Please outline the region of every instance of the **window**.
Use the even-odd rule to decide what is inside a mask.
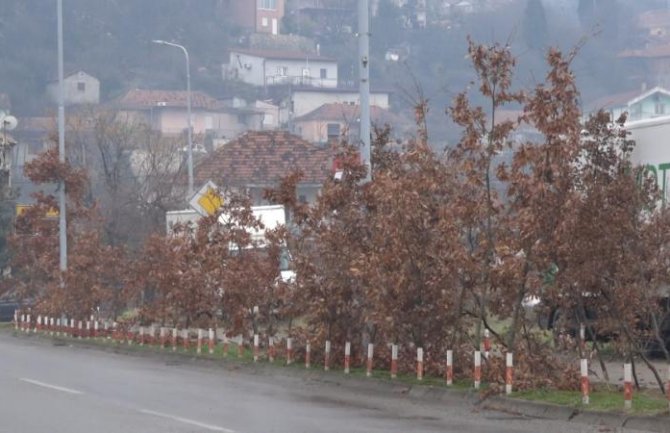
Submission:
[[[277,75],[282,76],[287,76],[288,74],[288,68],[285,66],[278,66],[277,69]]]
[[[86,90],[86,83],[84,82],[78,82],[77,84],[77,88],[78,92],[85,92]]]
[[[334,138],[338,138],[340,134],[340,124],[338,123],[328,123],[327,126],[327,135],[329,139]]]
[[[310,76],[310,69],[308,68],[303,68],[302,71],[302,77],[305,78],[309,78]]]
[[[307,199],[305,195],[304,194],[300,194],[298,199],[299,203],[303,204],[307,204]]]
[[[325,68],[321,68],[320,71],[320,78],[323,79],[327,79],[327,69]]]
[[[276,10],[276,0],[258,0],[258,8],[261,9],[272,10]]]
[[[665,105],[661,103],[656,103],[655,106],[655,114],[657,115],[661,115],[665,114]]]
[[[267,17],[262,17],[261,22],[261,23],[263,27],[267,27],[268,25],[268,21]]]

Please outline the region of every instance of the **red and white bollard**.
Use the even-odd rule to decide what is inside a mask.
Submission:
[[[581,382],[582,400],[582,404],[587,405],[589,404],[589,395],[590,389],[588,373],[588,363],[587,359],[581,359],[580,364]]]
[[[292,358],[293,352],[292,354],[293,348],[293,341],[291,337],[288,337],[286,341],[286,361],[287,365],[293,364],[292,363]]]
[[[171,339],[172,347],[172,351],[175,352],[176,352],[178,343],[178,332],[179,334],[178,328],[174,327],[172,330],[172,341]]]
[[[311,346],[310,342],[307,342],[305,348],[305,368],[308,368],[308,370],[311,366]]]
[[[32,326],[31,316],[29,313],[27,316],[27,323],[28,327],[27,328],[27,332],[35,331],[34,330],[34,328]]]
[[[229,353],[229,340],[226,334],[224,332],[223,337],[223,349],[222,349],[224,358],[225,357],[227,357]]]
[[[351,348],[351,344],[348,340],[345,344],[344,365],[344,371],[345,375],[350,373],[350,368]]]
[[[395,379],[397,377],[398,365],[398,345],[396,344],[392,344],[391,347],[392,354],[391,355],[391,378]]]
[[[186,351],[190,350],[190,336],[189,329],[183,329],[182,332],[182,342],[184,351]]]
[[[417,380],[421,381],[423,380],[424,356],[423,348],[419,347],[418,349],[417,347]]]
[[[270,363],[274,362],[275,354],[274,337],[269,335],[268,340],[268,359]]]
[[[82,339],[83,329],[83,321],[79,320],[77,326],[78,338],[81,339]]]
[[[105,320],[104,323],[104,338],[105,336],[106,340],[110,340],[111,339],[110,330],[110,324],[109,320]]]
[[[481,353],[478,349],[474,353],[474,369],[473,376],[474,386],[475,390],[480,388],[481,380]]]
[[[96,319],[93,323],[94,327],[93,334],[94,339],[99,337],[99,332],[100,328],[99,327],[99,321],[97,320]]]
[[[202,352],[202,346],[203,334],[203,330],[199,328],[198,327],[197,338],[197,345],[196,352],[199,356]]]
[[[211,356],[212,355],[214,354],[215,344],[216,342],[214,329],[210,328],[208,330],[208,352]]]
[[[258,334],[254,334],[253,345],[253,361],[257,363],[259,356],[259,336]]]
[[[245,337],[241,336],[237,347],[238,349],[238,358],[242,358],[244,355],[244,338]]]
[[[142,326],[140,326],[139,329],[139,345],[142,346],[144,345],[145,341],[145,328]]]
[[[70,334],[72,338],[75,338],[76,336],[76,324],[74,319],[70,319]]]
[[[19,328],[23,331],[25,331],[25,314],[21,314],[20,319],[20,324]]]
[[[632,408],[633,389],[632,378],[632,363],[625,363],[624,366],[624,410],[631,410]]]
[[[507,395],[512,394],[513,384],[513,353],[506,353],[506,362],[505,385],[505,391]]]
[[[36,323],[36,331],[41,331],[42,329],[42,316],[40,315],[38,315]]]
[[[86,331],[85,336],[87,339],[90,338],[91,334],[91,323],[90,321],[86,321]]]
[[[14,313],[14,327],[17,332],[19,328],[19,319],[18,310],[15,310]]]
[[[367,378],[372,376],[373,362],[374,347],[373,343],[369,343],[368,345],[367,352],[367,357],[366,374]]]
[[[325,371],[329,371],[330,367],[330,358],[331,346],[331,342],[330,340],[326,340],[325,344],[324,361],[324,369]]]
[[[167,328],[161,325],[159,333],[160,342],[160,346],[161,350],[166,348],[167,338]]]
[[[60,336],[61,332],[61,319],[59,318],[58,317],[55,321],[55,334],[56,336]]]
[[[483,344],[484,348],[484,355],[488,360],[490,354],[491,346],[490,332],[488,329],[484,329],[484,340]]]

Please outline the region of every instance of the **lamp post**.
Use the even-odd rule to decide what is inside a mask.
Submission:
[[[58,155],[60,163],[65,163],[65,151],[64,136],[65,132],[64,117],[64,108],[63,55],[63,11],[62,0],[57,0],[57,19],[58,73],[59,86],[58,95]],[[60,270],[63,272],[67,270],[67,238],[66,234],[67,226],[66,221],[65,184],[62,179],[59,183],[59,242]]]
[[[192,130],[191,117],[191,112],[192,108],[191,103],[190,63],[190,58],[187,49],[182,45],[161,40],[153,40],[152,42],[156,44],[169,46],[181,49],[184,53],[186,62],[187,94],[187,124],[188,132],[187,130],[188,142],[187,152],[188,180],[188,196],[189,200],[193,196],[194,192],[193,158]]]

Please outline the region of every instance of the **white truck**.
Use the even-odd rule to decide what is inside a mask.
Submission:
[[[657,178],[659,188],[661,189],[664,202],[668,203],[668,190],[670,187],[668,180],[670,168],[670,115],[656,118],[629,122],[626,122],[625,129],[630,132],[630,138],[635,141],[635,145],[632,156],[632,159],[635,164],[640,164],[645,166],[648,174],[655,174]]]
[[[265,206],[251,206],[252,214],[264,225],[264,230],[254,230],[252,233],[252,239],[262,244],[265,238],[265,230],[272,230],[278,227],[286,224],[286,215],[284,206],[280,205],[269,205]],[[200,213],[193,209],[186,209],[184,210],[168,211],[166,214],[166,232],[168,236],[172,235],[174,226],[178,224],[190,224],[197,225],[203,217]],[[290,255],[287,248],[283,248],[280,266],[281,278],[283,282],[291,282],[295,280],[295,273],[291,268],[291,264]],[[219,218],[225,218],[224,214]]]

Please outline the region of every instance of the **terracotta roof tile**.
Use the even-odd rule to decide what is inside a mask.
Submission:
[[[187,107],[187,91],[152,90],[134,89],[129,91],[117,101],[117,105],[126,108],[147,108],[159,106],[174,107]],[[203,92],[197,91],[191,91],[191,103],[193,108],[215,109],[219,105],[217,100]]]
[[[359,118],[360,113],[360,109],[358,105],[338,103],[322,104],[320,107],[304,115],[293,120],[297,122],[304,121],[353,121]],[[404,122],[404,119],[389,111],[374,105],[370,107],[371,117],[372,122],[380,124],[388,124],[393,126]]]
[[[271,59],[284,60],[305,60],[307,59],[315,61],[319,61],[336,62],[336,59],[330,57],[318,55],[317,54],[298,51],[281,51],[262,49],[253,49],[233,48],[230,53],[236,53]]]
[[[323,183],[330,174],[332,155],[332,151],[328,148],[315,146],[299,137],[284,131],[250,131],[226,144],[198,164],[195,169],[196,184],[203,184],[210,179],[220,186],[274,185],[283,177],[298,169],[304,173],[302,183]]]

